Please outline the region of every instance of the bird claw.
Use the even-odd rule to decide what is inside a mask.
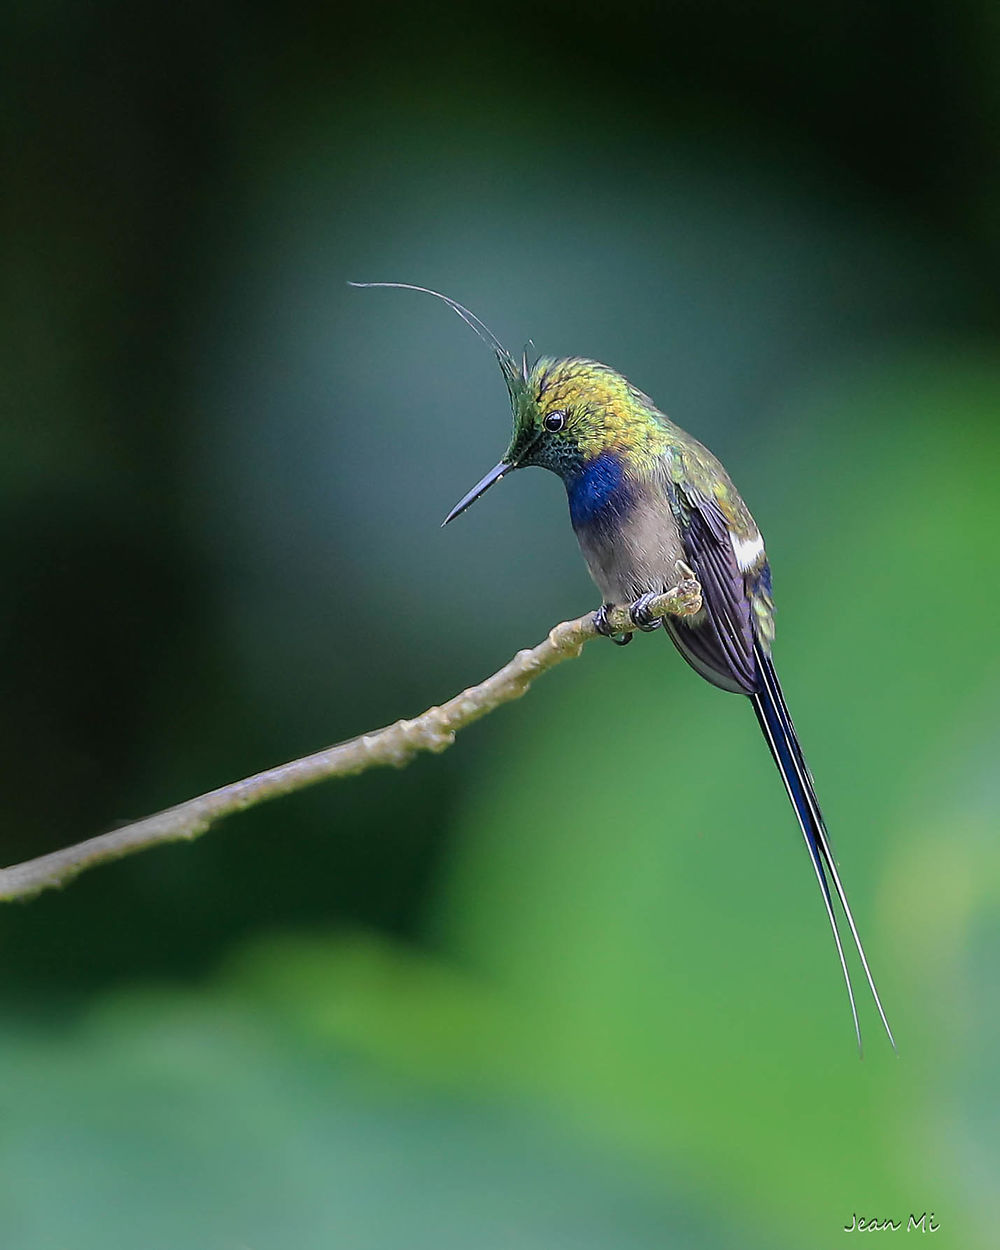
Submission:
[[[663,623],[662,618],[652,615],[649,609],[650,604],[659,597],[658,592],[650,592],[641,596],[630,605],[629,612],[630,618],[637,628],[643,632],[651,632],[661,627]]]
[[[693,569],[682,560],[678,560],[675,564],[678,581],[676,587],[679,602],[687,609],[679,615],[693,615],[700,611],[703,605],[701,585]]]
[[[626,632],[619,638],[608,621],[607,612],[609,607],[614,605],[605,603],[594,613],[593,624],[597,633],[608,638],[618,646],[624,646],[631,642],[633,637],[632,632]]]

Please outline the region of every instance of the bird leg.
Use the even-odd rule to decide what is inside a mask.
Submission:
[[[651,632],[659,628],[664,624],[662,618],[651,614],[648,607],[655,599],[659,598],[659,592],[649,592],[636,599],[629,607],[629,617],[638,629],[644,632]]]
[[[628,606],[619,606],[606,600],[592,618],[593,629],[600,635],[611,638],[618,645],[626,645],[632,638],[634,629],[649,633],[663,624],[662,616],[666,614],[683,617],[695,615],[702,610],[701,587],[692,569],[682,561],[676,561],[678,582],[675,587],[659,592],[653,591],[640,596]]]
[[[616,645],[624,646],[632,641],[633,636],[632,632],[627,632],[618,637],[608,621],[607,613],[609,608],[616,606],[605,602],[594,614],[593,621],[594,627],[598,634],[610,638]]]

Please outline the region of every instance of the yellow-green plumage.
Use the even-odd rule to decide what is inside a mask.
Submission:
[[[528,378],[528,389],[535,403],[534,421],[536,425],[552,410],[565,410],[570,414],[565,433],[587,459],[594,459],[609,448],[630,456],[637,470],[652,471],[656,458],[664,454],[675,444],[670,437],[672,426],[646,396],[635,388],[619,373],[599,363],[584,359],[555,360],[543,357],[533,368]]]

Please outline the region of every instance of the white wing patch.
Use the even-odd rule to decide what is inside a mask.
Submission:
[[[742,572],[750,571],[759,565],[764,556],[765,548],[762,536],[757,532],[753,537],[745,539],[735,535],[731,535],[734,550],[738,566]]]

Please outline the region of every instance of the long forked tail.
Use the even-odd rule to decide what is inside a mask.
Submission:
[[[759,645],[755,643],[755,652],[762,688],[751,697],[757,717],[796,813],[822,892],[847,988],[860,1053],[862,1047],[860,1029],[853,989],[837,922],[829,885],[830,879],[847,920],[872,994],[884,1027],[894,1048],[895,1044],[836,865],[816,795],[813,780],[806,764],[772,662]]]

